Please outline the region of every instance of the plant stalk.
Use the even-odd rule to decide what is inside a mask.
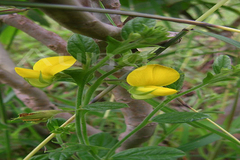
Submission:
[[[53,133],[51,134],[43,141],[28,154],[23,160],[28,160],[33,156],[43,147],[53,138],[56,136],[56,133]],[[60,126],[60,127],[64,127],[70,123],[75,119],[75,115],[74,115],[68,119],[65,123]]]

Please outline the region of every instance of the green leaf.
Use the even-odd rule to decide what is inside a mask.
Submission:
[[[69,153],[67,152],[71,153],[78,152],[82,150],[82,151],[86,151],[86,152],[91,149],[91,147],[83,144],[75,144],[73,145],[69,145],[69,146],[62,149],[61,152],[64,152]]]
[[[158,123],[185,123],[199,120],[207,118],[209,118],[209,116],[205,114],[201,113],[189,112],[175,112],[171,113],[166,113],[156,116],[151,120]]]
[[[51,132],[60,127],[66,120],[61,118],[55,118],[53,119],[49,119],[46,126],[47,126],[48,130]]]
[[[168,88],[170,88],[178,90],[178,91],[182,89],[180,88],[182,88],[185,77],[184,72],[183,73],[180,69],[174,68],[174,69],[178,71],[180,75],[180,78],[175,82],[171,84],[166,86]]]
[[[40,154],[42,155],[37,155],[30,158],[30,160],[44,160],[48,159],[48,155],[50,154]]]
[[[206,77],[203,79],[203,83],[207,83],[214,78],[214,75],[212,73],[208,72]]]
[[[188,124],[196,128],[202,128],[210,131],[230,141],[235,144],[239,145],[240,144],[236,142],[234,138],[230,137],[224,133],[221,133],[223,132],[217,130],[216,128],[210,127],[205,124],[201,123],[204,121],[200,122],[198,121],[194,121],[192,122],[188,122]],[[149,100],[144,100],[153,106],[155,107],[160,104],[159,103],[159,102],[153,99],[147,99]],[[173,109],[168,107],[164,107],[163,109],[162,107],[162,111],[168,113],[173,113],[177,112],[177,111]]]
[[[99,134],[95,134],[89,137],[90,144],[94,146],[98,146],[106,148],[104,149],[100,149],[99,147],[98,155],[101,157],[105,156],[107,153],[109,148],[112,148],[118,141],[117,139],[112,137],[109,133],[97,133]],[[96,149],[98,149],[97,147]]]
[[[19,30],[11,26],[3,25],[0,29],[1,29],[0,40],[1,43],[8,45],[11,43],[12,43],[12,39],[13,41],[18,31]]]
[[[84,64],[86,64],[89,58],[90,60],[91,58],[91,62],[95,62],[97,59],[99,55],[100,51],[98,46],[92,38],[78,34],[74,34],[69,38],[68,42],[67,47],[68,52],[76,59],[80,62]]]
[[[66,74],[70,75],[74,80],[77,85],[81,85],[82,83],[86,83],[83,81],[85,81],[87,76],[88,76],[90,77],[86,80],[91,80],[89,79],[93,77],[91,75],[87,75],[87,74],[84,70],[80,69],[74,69],[72,70],[64,70],[63,72]]]
[[[49,160],[68,160],[69,157],[71,157],[72,153],[70,152],[71,153],[67,152],[53,152],[49,153],[49,157],[48,155]]]
[[[209,144],[216,141],[221,139],[221,136],[220,136],[216,134],[210,133],[212,134],[208,134],[201,137],[190,142],[186,144],[184,144],[178,147],[178,149],[179,149],[186,152],[192,150],[196,149]]]
[[[96,102],[98,103],[93,103],[85,106],[82,108],[86,110],[97,111],[103,111],[113,109],[117,109],[124,108],[128,107],[128,105],[123,103],[113,102]]]
[[[146,26],[150,27],[150,28],[155,26],[156,25],[156,21],[153,19],[151,19],[138,17],[136,18],[135,18],[127,22],[122,29],[122,30],[121,34],[123,39],[127,40],[128,39],[130,34],[133,33],[138,33],[143,31],[146,27]]]
[[[32,9],[27,12],[27,16],[34,21],[38,22],[42,25],[47,26],[45,27],[50,27],[50,23],[44,18],[44,13],[37,9]]]
[[[204,32],[199,30],[193,30],[196,32],[204,34],[209,36],[214,37],[225,42],[233,45],[238,48],[240,48],[240,42],[234,40],[220,35],[208,32]]]
[[[182,151],[174,148],[166,147],[154,146],[150,146],[148,147],[136,148],[130,149],[120,152],[116,154],[112,157],[112,160],[171,160],[174,158],[176,158],[184,156],[186,154]]]
[[[221,55],[217,57],[214,61],[213,65],[213,69],[216,74],[219,74],[223,68],[231,69],[231,60],[229,56],[225,55]]]
[[[7,129],[8,127],[9,126],[1,122],[0,123],[0,127],[3,131],[3,129]]]
[[[115,50],[120,47],[121,47],[123,43],[109,36],[108,35],[107,40],[108,45],[106,49],[107,53],[108,54],[112,54],[114,51]]]

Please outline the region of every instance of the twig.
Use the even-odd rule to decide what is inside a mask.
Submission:
[[[232,138],[239,144],[240,144],[240,141],[230,133],[217,124],[215,122],[208,118],[205,119],[214,125],[222,131],[227,135]],[[187,104],[180,98],[177,98],[178,101],[184,106],[197,113],[198,113],[198,111],[191,107]]]
[[[226,30],[240,33],[240,30],[231,28],[207,23],[203,22],[189,20],[176,18],[167,17],[156,15],[147,14],[143,13],[134,12],[124,11],[120,11],[108,9],[103,9],[86,7],[82,7],[70,5],[51,4],[47,3],[38,3],[18,2],[10,2],[2,1],[1,0],[0,5],[10,5],[26,7],[33,7],[49,9],[59,9],[68,10],[81,11],[94,12],[103,13],[116,14],[132,16],[143,17],[169,21],[189,24],[201,26],[210,27]],[[224,0],[227,1],[229,0]]]

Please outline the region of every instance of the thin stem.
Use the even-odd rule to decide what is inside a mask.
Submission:
[[[6,154],[7,160],[11,160],[11,149],[10,140],[10,136],[9,129],[7,128],[5,129],[4,130],[4,134]],[[0,85],[0,112],[1,122],[7,126],[7,118],[6,114],[7,115],[4,103],[3,104],[3,100],[1,90],[1,83]]]
[[[114,22],[110,15],[109,14],[105,14],[105,15],[109,21],[112,25],[117,27],[117,26]],[[105,8],[102,2],[99,0],[99,5],[100,3],[101,8],[105,9]]]
[[[22,160],[28,160],[33,156],[43,147],[53,138],[56,136],[56,133],[53,133],[51,134],[43,141],[33,150]],[[73,115],[73,116],[69,118],[66,122],[61,125],[60,128],[64,127],[70,123],[75,119],[75,115]]]
[[[83,136],[83,134],[81,120],[81,109],[80,111],[81,106],[83,93],[84,87],[84,83],[80,86],[79,87],[77,93],[77,97],[76,97],[77,99],[75,112],[76,114],[76,120],[75,124],[77,136],[79,141],[81,144],[85,144]]]
[[[183,29],[182,31],[178,33],[175,37],[171,39],[161,47],[155,51],[156,55],[158,55],[168,48],[168,47],[172,45],[178,41],[180,40],[178,39],[180,39],[187,34],[189,30],[187,30]],[[149,59],[148,60],[150,61],[158,58],[160,57],[156,56],[154,57],[153,57]]]
[[[217,3],[211,8],[196,20],[197,21],[202,21],[208,17],[223,5],[228,1],[230,0],[222,0]],[[191,25],[186,28],[186,29],[190,30],[194,28],[195,26],[196,25]]]
[[[90,104],[93,103],[97,102],[98,100],[102,98],[102,97],[108,93],[113,89],[119,85],[112,84],[114,85],[112,85],[108,86],[105,90],[100,93],[95,97],[91,100]],[[120,81],[126,78],[129,73],[130,72],[132,71],[130,71],[126,73],[122,76],[120,77],[122,78],[119,78]]]
[[[119,70],[121,68],[114,68],[114,69],[110,71],[105,74],[104,74],[96,80],[97,81],[93,84],[91,86],[88,90],[86,94],[85,101],[84,99],[84,104],[83,104],[84,106],[88,104],[92,95],[99,85],[101,85],[103,81],[105,78]]]
[[[8,5],[12,6],[31,7],[43,8],[60,9],[68,10],[83,11],[93,12],[104,13],[115,14],[131,16],[140,17],[150,18],[154,19],[163,20],[181,23],[191,24],[200,26],[204,26],[217,28],[226,30],[230,30],[230,28],[232,32],[236,32],[240,33],[240,30],[227,27],[219,26],[220,25],[215,25],[203,22],[196,21],[183,19],[177,18],[168,17],[156,15],[141,13],[135,12],[123,11],[108,9],[93,8],[87,7],[82,7],[70,5],[53,4],[45,3],[38,3],[20,2],[16,2],[0,1],[0,4],[3,5],[8,6]]]
[[[211,119],[207,118],[205,119],[214,125],[226,134],[233,139],[240,145],[240,141],[235,137],[227,131],[213,121]],[[197,113],[198,113],[198,111],[186,104],[182,99],[178,98],[176,99],[184,106],[188,108]]]
[[[111,155],[112,157],[112,155],[119,146],[131,136],[141,129],[142,128],[147,124],[148,124],[149,120],[162,108],[165,107],[165,106],[168,102],[170,100],[165,100],[165,101],[158,105],[144,120],[135,128],[127,135],[111,148],[109,152],[107,154],[105,158],[107,160],[108,160]]]
[[[237,94],[236,94],[234,103],[230,114],[227,121],[226,130],[229,131],[234,117],[234,114],[236,110],[239,97],[240,91],[238,88]],[[219,151],[219,150],[222,146],[223,142],[222,141],[218,141],[220,142],[216,143],[216,145],[214,145],[214,149],[211,153],[213,154],[210,154],[209,159],[210,160],[214,160],[216,157]]]
[[[106,56],[99,62],[93,67],[91,67],[93,68],[89,70],[88,73],[90,73],[90,74],[97,70],[99,68],[105,64],[103,63],[106,63],[111,57],[107,55],[108,56]]]
[[[90,145],[88,138],[87,132],[86,119],[86,112],[84,111],[80,111],[80,121],[82,129],[82,133],[84,141],[86,145]]]
[[[158,55],[168,48],[170,46],[175,43],[180,39],[187,34],[189,30],[193,29],[197,24],[193,25],[191,25],[184,29],[180,32],[173,38],[170,40],[157,50],[154,52]],[[196,20],[196,21],[200,22],[198,21],[203,21],[205,19],[211,14],[219,8],[225,3],[229,0],[223,0],[219,2],[206,12]],[[240,32],[240,30],[234,29],[227,27],[214,25],[215,27],[216,28],[217,28],[230,31],[235,32]],[[150,59],[149,60],[149,61],[155,59],[159,58],[157,57],[159,56],[156,56]]]
[[[116,144],[115,143],[115,147],[114,145],[107,154],[105,159],[108,160],[109,157],[111,157],[115,150],[127,139],[132,135],[138,131],[147,124],[150,119],[161,109],[167,104],[174,99],[198,89],[208,84],[206,84],[201,83],[203,84],[200,84],[188,90],[178,94],[172,96],[167,99],[160,104],[156,106],[156,107],[142,122],[134,129],[120,141]],[[234,138],[235,140],[235,137]]]
[[[228,118],[227,125],[226,126],[227,130],[230,130],[230,128],[234,118],[234,115],[238,106],[239,94],[240,94],[240,90],[239,88],[235,97],[235,100],[233,106],[231,110],[231,112]]]

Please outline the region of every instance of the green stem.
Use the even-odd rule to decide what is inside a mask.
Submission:
[[[131,136],[134,134],[142,128],[147,124],[148,124],[149,120],[153,117],[155,113],[165,106],[166,102],[165,104],[165,101],[163,102],[156,107],[141,123],[135,128],[127,135],[116,144],[113,146],[107,154],[105,159],[108,160],[119,146]]]
[[[209,156],[208,160],[215,160],[218,154],[220,147],[221,149],[222,144],[223,144],[221,140],[219,141],[214,145],[214,149],[210,152],[211,154]]]
[[[83,105],[84,106],[88,104],[89,104],[90,100],[90,99],[95,91],[96,91],[97,87],[102,84],[103,80],[107,77],[120,69],[121,68],[116,68],[110,71],[98,78],[94,84],[92,85],[91,86],[88,90],[85,97]],[[86,112],[82,111],[81,111],[82,113],[80,119],[81,117],[81,121],[83,134],[84,139],[87,145],[89,145],[89,142],[87,134],[86,122],[85,117]]]
[[[5,130],[4,128],[5,146],[5,151],[7,159],[7,160],[11,160],[11,151],[10,138],[10,134],[8,128],[6,128]],[[1,90],[1,85],[0,87],[0,112],[1,122],[7,126],[7,118],[6,114],[7,115],[3,101]]]
[[[210,119],[208,118],[205,119],[214,125],[222,131],[227,135],[233,139],[240,145],[240,141],[226,130],[220,126]],[[198,113],[198,111],[188,105],[184,102],[183,101],[181,98],[177,98],[178,101],[186,107],[197,113]]]
[[[231,110],[231,112],[228,118],[226,127],[227,131],[228,129],[229,131],[234,118],[234,115],[238,106],[239,94],[240,94],[240,90],[239,88],[235,97],[235,100],[233,106]]]
[[[88,73],[91,74],[99,68],[103,66],[111,57],[107,55],[108,56],[106,56],[99,62],[93,67],[91,67],[93,68],[89,70]]]
[[[113,89],[119,85],[117,85],[114,84],[107,87],[107,88],[95,97],[91,100],[90,104],[93,103],[97,102],[98,100],[102,98],[102,97],[108,93]],[[130,71],[126,73],[122,76],[121,77],[120,79],[119,77],[119,81],[124,80],[130,72]]]
[[[183,29],[182,31],[178,33],[175,37],[171,39],[161,47],[155,51],[156,55],[158,55],[168,48],[168,47],[172,45],[178,41],[180,40],[178,39],[180,39],[185,35],[187,34],[189,30],[185,30]],[[156,56],[151,58],[150,57],[149,61],[159,58],[159,56]]]
[[[85,144],[83,133],[81,121],[82,111],[80,110],[81,106],[83,93],[84,87],[84,83],[82,83],[81,87],[80,85],[77,92],[76,109],[75,111],[76,115],[76,120],[75,124],[77,136],[79,141],[81,144]]]
[[[88,138],[87,132],[86,119],[86,112],[84,111],[80,111],[80,121],[82,129],[82,133],[84,141],[86,145],[90,145]]]
[[[122,143],[135,133],[145,126],[154,115],[167,104],[174,99],[198,89],[208,84],[200,84],[186,91],[179,94],[177,94],[173,96],[170,97],[164,101],[160,104],[156,106],[156,107],[142,122],[134,129],[114,146],[113,146],[107,154],[105,159],[108,160],[112,155],[118,147],[120,147]]]
[[[56,134],[56,139],[60,146],[63,147],[65,147],[63,145],[64,143],[62,139],[60,134]]]
[[[233,107],[229,116],[228,119],[226,127],[226,130],[229,131],[234,117],[234,114],[236,110],[239,97],[240,91],[239,89],[238,89],[235,99],[233,106]],[[209,157],[209,160],[214,160],[216,157],[219,151],[222,146],[223,143],[224,142],[220,141],[219,142],[218,141],[214,147],[214,150],[212,151]]]
[[[90,99],[94,92],[97,88],[98,86],[99,88],[99,84],[100,86],[105,78],[119,70],[121,68],[114,68],[114,69],[110,71],[98,78],[94,84],[92,85],[91,86],[88,90],[86,94],[86,97],[85,97],[83,105],[85,106],[86,105],[89,103]]]
[[[110,15],[109,14],[105,14],[105,15],[109,21],[112,25],[117,27],[117,26],[114,22]],[[105,8],[102,2],[99,0],[99,5],[100,3],[101,8],[105,9]]]
[[[154,53],[157,53],[155,54],[158,55],[168,48],[168,47],[177,42],[181,38],[188,33],[189,30],[193,29],[196,25],[192,25],[188,26],[188,27],[184,29],[180,32],[173,38],[166,43]],[[210,9],[197,19],[196,21],[202,21],[208,17],[215,11],[220,8],[223,4],[224,4],[229,0],[222,0],[220,1]],[[230,30],[233,28],[230,28],[222,26],[218,26],[215,28],[217,28],[230,31],[234,32],[237,29]],[[154,57],[150,59],[149,60],[149,61],[155,59],[156,59],[159,57],[157,56],[156,57]],[[238,31],[239,33],[240,31],[240,30]]]
[[[202,21],[208,17],[223,5],[228,1],[230,0],[222,0],[217,3],[210,9],[197,19],[196,21]],[[186,29],[190,30],[194,28],[195,26],[196,25],[191,25],[186,28]]]
[[[160,139],[155,141],[154,144],[154,146],[156,146],[164,140],[166,139],[166,137],[176,130],[181,124],[176,124],[172,126],[165,135],[163,135]]]
[[[22,160],[28,160],[33,156],[43,147],[53,138],[57,135],[54,133],[51,134],[43,141],[33,150]],[[68,119],[65,123],[60,126],[60,127],[64,127],[70,123],[75,119],[75,115],[74,115]]]

